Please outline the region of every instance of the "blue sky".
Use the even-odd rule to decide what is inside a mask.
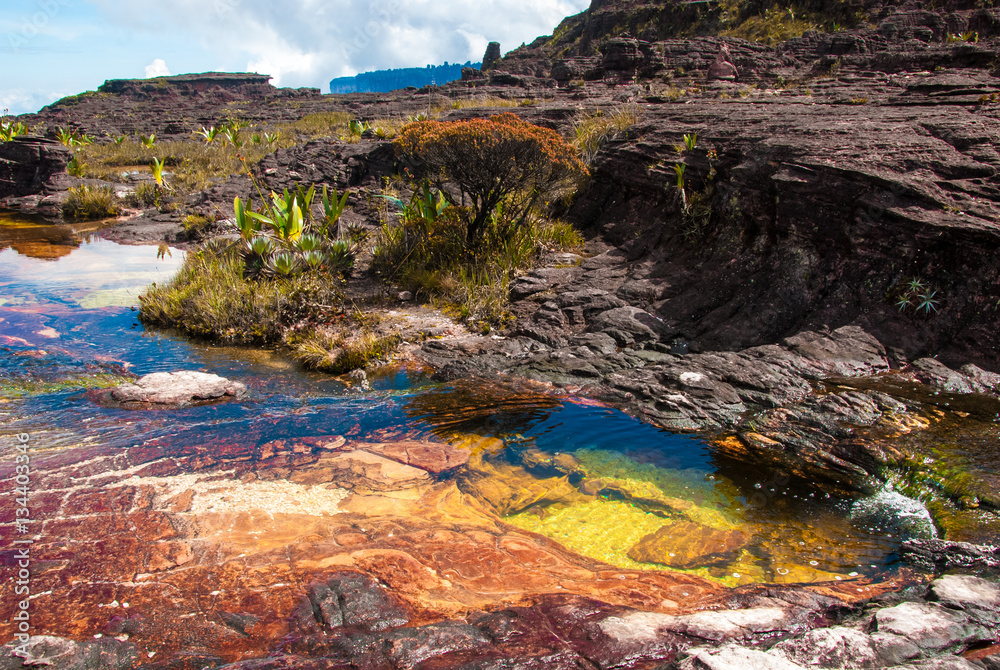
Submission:
[[[209,71],[255,71],[272,75],[277,86],[315,86],[327,92],[329,79],[368,70],[480,60],[488,40],[498,40],[505,52],[540,35],[550,34],[561,19],[586,9],[590,0],[373,0],[297,0],[289,3],[270,0],[19,0],[0,14],[0,55],[5,65],[0,83],[0,106],[15,114],[35,111],[60,97],[96,89],[104,80]]]

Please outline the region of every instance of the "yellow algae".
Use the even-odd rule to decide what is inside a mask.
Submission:
[[[591,502],[541,510],[537,508],[506,517],[505,521],[519,528],[544,535],[559,542],[568,549],[618,567],[633,569],[667,569],[663,567],[637,562],[627,556],[629,549],[645,536],[655,532],[665,523],[663,518],[622,501],[596,500]]]

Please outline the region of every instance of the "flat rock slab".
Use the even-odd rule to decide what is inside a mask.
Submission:
[[[698,567],[730,560],[747,539],[744,533],[734,529],[719,529],[688,521],[681,521],[664,525],[655,532],[642,538],[628,553],[629,557],[642,563],[656,563],[683,569]]]
[[[436,475],[459,467],[468,463],[472,451],[448,444],[417,441],[404,441],[389,443],[361,443],[353,445],[357,448]]]
[[[119,386],[110,392],[111,399],[120,403],[134,403],[181,406],[226,398],[239,398],[245,396],[247,392],[246,385],[212,374],[195,371],[179,371],[154,373],[143,376],[134,383]]]

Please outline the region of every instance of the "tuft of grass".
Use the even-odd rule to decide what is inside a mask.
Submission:
[[[124,201],[127,206],[135,208],[144,208],[159,207],[161,200],[162,190],[156,183],[146,182],[142,182],[137,185],[133,191],[125,196]]]
[[[83,185],[78,187],[71,187],[66,201],[63,206],[63,213],[68,219],[91,220],[117,217],[121,213],[118,199],[113,188],[109,186],[92,187]]]
[[[318,112],[305,115],[302,119],[279,126],[279,132],[285,135],[292,133],[308,138],[329,137],[337,137],[349,128],[349,124],[355,118],[351,113],[339,111]]]
[[[574,135],[574,144],[586,164],[591,165],[601,148],[608,142],[623,137],[627,137],[629,132],[640,120],[640,108],[634,103],[624,103],[607,112],[599,111],[591,114],[585,113],[578,114],[573,123]]]
[[[141,306],[139,316],[143,323],[177,329],[192,335],[230,342],[274,344],[284,342],[289,328],[302,320],[316,320],[329,318],[331,312],[339,313],[341,301],[340,282],[320,273],[310,273],[291,279],[249,279],[244,276],[244,259],[238,247],[210,244],[200,250],[189,253],[178,273],[168,284],[161,286],[154,285],[140,298]]]
[[[577,251],[582,249],[585,243],[583,237],[570,223],[562,221],[553,221],[538,225],[536,229],[536,239],[539,245],[558,251]]]
[[[326,330],[314,330],[301,337],[292,354],[307,368],[337,374],[367,367],[371,362],[388,360],[401,343],[401,338],[398,334],[380,335],[366,330],[354,338],[348,338],[342,333],[333,333]]]

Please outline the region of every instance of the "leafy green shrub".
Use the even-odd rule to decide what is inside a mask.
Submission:
[[[77,187],[71,187],[66,201],[63,206],[64,216],[71,219],[91,220],[117,217],[120,212],[120,208],[117,197],[113,188],[109,186],[92,187],[84,185]]]

